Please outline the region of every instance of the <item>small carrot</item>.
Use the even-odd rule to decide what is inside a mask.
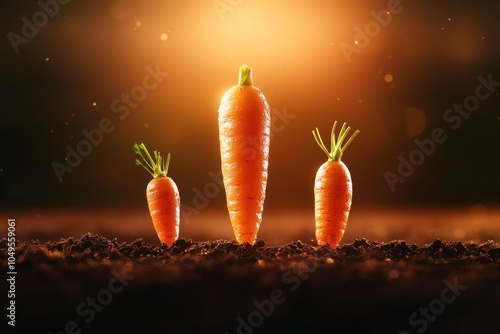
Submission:
[[[178,238],[179,234],[180,212],[180,198],[177,186],[173,180],[167,176],[170,159],[170,152],[166,158],[161,156],[160,152],[154,151],[154,161],[144,144],[135,144],[132,149],[137,154],[142,158],[143,162],[136,158],[135,164],[143,167],[152,175],[153,179],[147,184],[146,195],[149,210],[153,223],[155,229],[158,235],[160,241],[170,247]]]
[[[319,245],[329,244],[331,248],[336,248],[344,235],[348,219],[352,201],[352,183],[350,173],[347,166],[340,160],[345,150],[360,131],[356,130],[343,147],[342,145],[344,140],[350,130],[350,126],[346,128],[346,122],[342,125],[337,142],[335,139],[335,130],[337,122],[335,120],[331,134],[331,151],[329,152],[326,147],[321,138],[318,127],[312,132],[315,140],[328,157],[328,161],[321,165],[316,174],[314,191],[316,238]]]
[[[268,167],[270,136],[270,113],[269,106],[261,90],[253,85],[252,69],[243,64],[239,70],[239,84],[229,89],[222,98],[218,112],[219,135],[221,155],[221,166],[226,194],[227,206],[230,218],[237,242],[241,244],[246,242],[252,245],[254,244],[261,224],[268,174]]]

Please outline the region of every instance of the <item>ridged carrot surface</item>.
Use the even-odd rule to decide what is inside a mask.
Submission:
[[[329,244],[331,248],[336,248],[340,242],[345,232],[351,207],[353,194],[351,176],[347,167],[341,160],[342,155],[347,147],[352,141],[359,131],[355,131],[343,147],[342,144],[347,135],[350,130],[350,126],[346,128],[346,123],[343,124],[337,142],[335,139],[335,129],[337,122],[335,122],[332,129],[331,138],[331,151],[329,152],[322,140],[318,129],[313,130],[313,135],[320,148],[328,155],[328,161],[321,165],[316,174],[314,190],[316,238],[319,245]]]
[[[243,64],[240,68],[238,85],[234,86],[228,90],[222,98],[218,112],[219,135],[221,159],[221,167],[226,194],[227,206],[231,222],[236,239],[240,244],[247,242],[252,245],[254,244],[262,221],[262,216],[267,184],[270,135],[270,113],[269,106],[261,90],[253,85],[252,69]]]
[[[180,209],[180,198],[177,186],[173,180],[167,176],[170,157],[168,153],[166,160],[159,152],[154,151],[155,161],[150,155],[144,144],[139,145],[135,144],[133,150],[136,154],[140,155],[143,161],[136,159],[136,164],[145,168],[154,178],[148,184],[146,190],[146,196],[149,210],[153,225],[160,241],[170,247],[179,237]]]
[[[164,243],[168,246],[170,246],[179,238],[180,208],[180,198],[177,186],[171,178],[167,177],[161,177],[157,178],[153,178],[147,185],[146,194],[150,215],[152,219],[155,230],[159,238],[160,242]]]

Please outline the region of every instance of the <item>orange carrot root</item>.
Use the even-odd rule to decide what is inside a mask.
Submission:
[[[178,239],[179,235],[180,211],[180,199],[178,190],[176,185],[172,179],[168,177],[159,177],[151,180],[148,184],[146,191],[148,206],[155,230],[159,238],[160,242],[164,243],[168,246],[170,246]]]
[[[351,177],[349,171],[343,162],[339,161],[326,161],[318,170],[316,176],[314,190],[315,206],[316,238],[319,245],[329,244],[332,248],[336,248],[340,242],[345,232],[352,201],[352,186]]]
[[[323,245],[327,244],[332,248],[336,248],[342,239],[345,232],[351,207],[353,194],[351,176],[349,171],[345,164],[341,161],[342,156],[345,150],[359,132],[355,131],[354,133],[342,147],[342,144],[351,128],[346,126],[345,122],[341,128],[338,140],[335,139],[335,129],[337,122],[335,122],[332,129],[331,136],[331,149],[329,152],[322,140],[318,129],[313,130],[313,135],[317,143],[328,157],[328,161],[322,164],[316,174],[314,190],[316,238],[319,245]]]
[[[221,165],[229,214],[236,240],[241,244],[246,242],[252,245],[254,244],[261,224],[268,174],[269,145],[270,141],[270,112],[268,104],[261,90],[253,85],[251,70],[247,65],[240,66],[239,83],[227,91],[221,101],[219,109],[219,133],[221,156]]]
[[[136,164],[141,166],[152,175],[153,179],[148,184],[146,190],[146,196],[149,210],[154,227],[160,241],[170,247],[179,237],[180,209],[180,198],[177,186],[173,180],[167,176],[170,158],[170,153],[165,160],[158,151],[154,151],[155,160],[150,155],[144,144],[134,144],[133,151],[140,156],[142,160],[136,159]]]

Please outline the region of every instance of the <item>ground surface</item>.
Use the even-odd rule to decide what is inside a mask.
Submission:
[[[500,207],[487,209],[479,204],[470,207],[439,209],[411,208],[354,208],[350,214],[348,226],[341,243],[350,243],[357,239],[375,240],[381,242],[388,242],[399,239],[412,243],[423,244],[430,243],[436,239],[484,242],[488,240],[500,240]],[[123,241],[133,241],[139,238],[154,244],[158,242],[146,205],[139,208],[65,208],[18,210],[0,210],[0,221],[6,221],[10,218],[16,218],[16,235],[19,240],[26,241],[32,240],[51,241],[72,236],[77,238],[88,232],[101,235],[110,239],[117,238]],[[311,244],[315,244],[314,210],[291,210],[287,208],[282,210],[265,210],[258,236],[260,240],[265,240],[267,246],[279,246],[300,240]],[[222,206],[221,210],[199,210],[199,214],[181,215],[180,230],[180,237],[197,241],[218,240],[233,240],[234,235],[226,208]]]
[[[85,233],[81,238],[69,238],[46,242],[22,242],[17,246],[16,317],[17,333],[308,333],[497,333],[500,327],[498,320],[500,289],[500,244],[492,241],[481,243],[445,242],[438,240],[422,245],[396,241],[384,243],[369,242],[363,239],[333,249],[296,242],[268,248],[261,240],[253,246],[238,245],[233,241],[196,242],[180,238],[172,247],[154,245],[140,240],[125,242]],[[2,271],[6,273],[6,255],[2,252]],[[1,239],[0,246],[5,249],[7,239]]]

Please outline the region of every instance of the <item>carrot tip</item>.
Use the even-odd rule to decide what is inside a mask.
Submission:
[[[252,69],[246,65],[242,65],[239,69],[239,74],[238,85],[253,86]]]

